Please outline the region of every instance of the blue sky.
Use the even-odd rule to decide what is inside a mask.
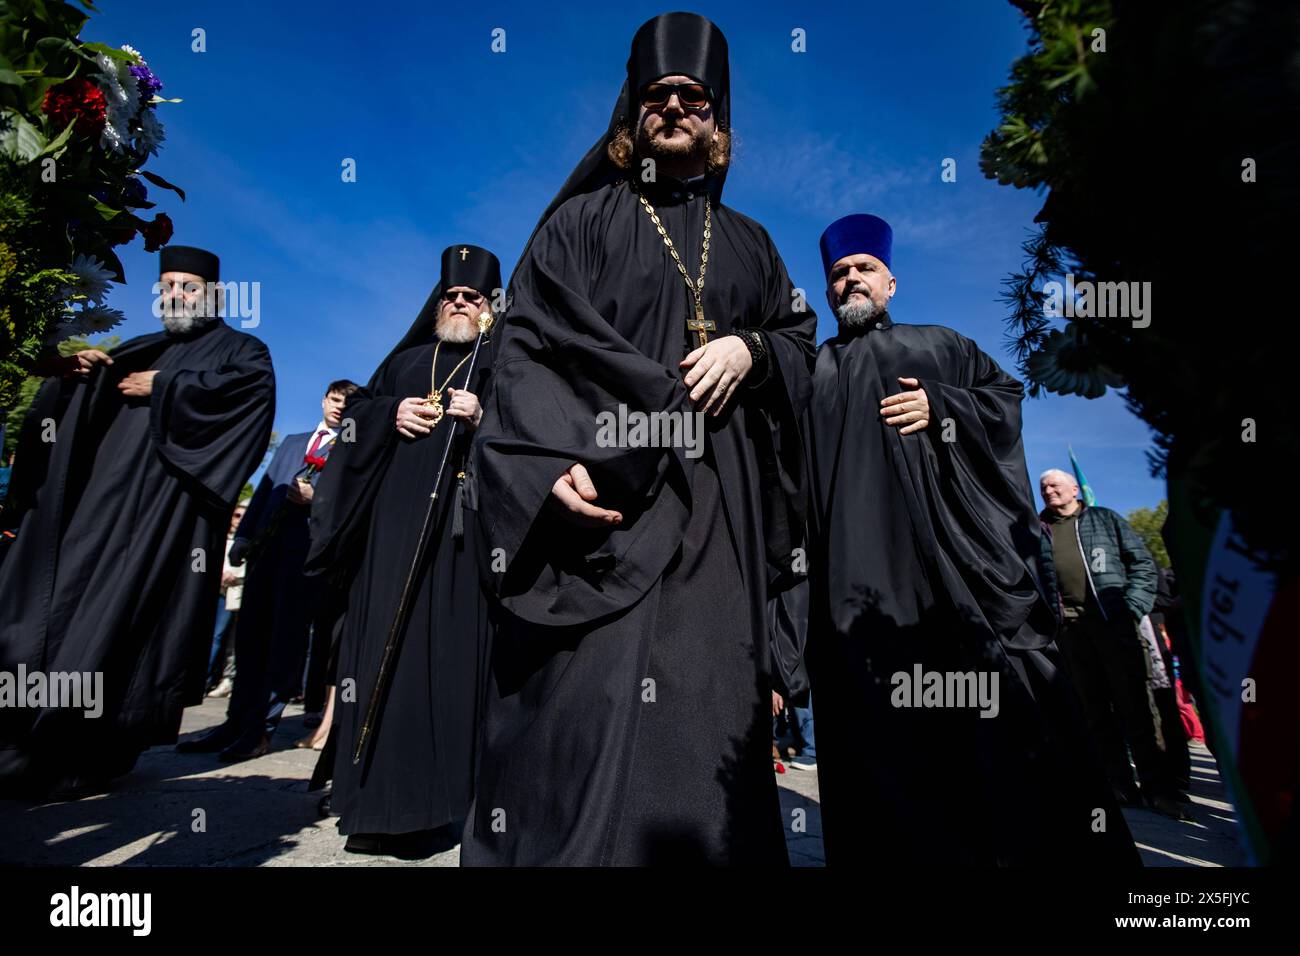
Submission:
[[[168,141],[147,167],[185,188],[187,202],[151,186],[151,196],[177,225],[174,242],[211,248],[222,257],[223,278],[261,282],[261,325],[253,331],[272,349],[279,395],[275,427],[282,435],[314,427],[325,382],[343,376],[363,382],[410,323],[437,278],[439,251],[451,243],[472,242],[494,249],[508,273],[541,210],[605,125],[620,85],[631,37],[643,20],[674,7],[640,2],[608,4],[341,2],[107,0],[86,27],[84,38],[137,47],[179,103],[159,106]],[[1042,197],[989,182],[978,173],[979,144],[996,120],[994,93],[1027,43],[1020,16],[1008,3],[920,0],[881,6],[747,2],[710,3],[689,7],[717,22],[730,41],[736,152],[725,201],[765,225],[820,318],[819,341],[835,330],[823,296],[817,238],[830,221],[849,212],[873,212],[892,222],[899,289],[892,312],[900,322],[945,324],[973,338],[1009,370],[1015,365],[1003,345],[1002,279],[1013,270]],[[1165,493],[1145,463],[1150,434],[1113,393],[1098,401],[1057,397],[1026,401],[1024,435],[1030,477],[1049,467],[1068,467],[1066,444],[1072,444],[1102,503],[1122,511],[1155,504]],[[120,250],[129,281],[109,299],[130,318],[114,332],[129,337],[158,329],[150,308],[158,261],[137,242]],[[957,181],[941,182],[941,163],[950,156],[957,162]],[[807,53],[791,51],[791,31],[806,31]],[[356,159],[357,182],[342,182],[343,159]],[[206,31],[206,53],[191,51],[193,29]],[[505,29],[505,53],[490,50],[496,28]]]

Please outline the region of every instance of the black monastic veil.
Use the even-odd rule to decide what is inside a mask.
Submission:
[[[414,596],[364,760],[353,765],[354,746],[376,684],[380,661],[394,619],[449,434],[457,419],[445,414],[426,436],[410,439],[395,431],[396,410],[404,398],[427,396],[433,381],[471,390],[484,402],[490,396],[495,339],[490,332],[469,374],[474,342],[439,342],[434,329],[444,287],[469,286],[491,299],[500,279],[495,257],[479,246],[453,246],[444,252],[442,277],[412,325],[364,387],[349,397],[342,416],[351,438],[337,442],[317,485],[311,518],[312,546],[307,569],[330,575],[348,591],[338,650],[335,720],[326,757],[333,756],[333,805],[343,834],[406,834],[437,829],[465,819],[472,791],[475,745],[486,681],[489,640],[487,602],[478,582],[477,527],[464,519],[470,432],[458,425],[450,459],[443,474],[431,537],[420,564]]]
[[[787,859],[770,754],[770,659],[764,613],[770,583],[788,563],[801,522],[801,455],[796,421],[807,399],[816,315],[800,309],[782,261],[763,227],[721,203],[721,177],[702,183],[642,183],[691,275],[698,275],[707,197],[712,204],[712,239],[703,308],[721,336],[743,328],[762,329],[771,354],[767,377],[739,390],[724,415],[708,419],[702,457],[690,457],[684,448],[602,447],[596,436],[601,412],[693,412],[679,362],[694,345],[686,326],[694,301],[636,194],[602,155],[609,132],[579,166],[535,233],[511,281],[512,303],[477,451],[481,521],[489,549],[506,557],[506,571],[485,570],[501,605],[475,807],[462,844],[463,864],[785,863]],[[696,77],[714,89],[720,123],[730,121],[724,40],[704,18],[675,13],[649,22],[635,41],[629,82],[678,73]],[[623,512],[618,529],[578,530],[545,507],[553,483],[574,461],[587,465],[600,496],[596,504]],[[611,119],[611,131],[630,110],[626,85]]]

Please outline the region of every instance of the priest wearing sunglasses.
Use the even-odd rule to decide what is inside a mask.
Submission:
[[[625,83],[608,128],[545,211],[515,271],[494,389],[478,437],[480,517],[493,560],[484,576],[501,603],[475,802],[460,857],[465,865],[788,864],[782,821],[770,759],[771,662],[764,612],[770,590],[786,582],[800,517],[801,457],[797,421],[809,394],[816,318],[797,297],[778,252],[763,227],[721,202],[730,160],[730,97],[727,43],[716,25],[697,15],[673,12],[648,21],[634,37]],[[649,417],[654,435],[599,427],[620,418]]]
[[[315,490],[311,517],[312,549],[307,558],[308,571],[327,574],[348,592],[337,652],[334,722],[318,773],[334,780],[331,803],[349,852],[419,858],[456,844],[471,798],[474,754],[488,657],[487,605],[478,581],[475,526],[465,518],[469,442],[481,416],[480,400],[488,393],[493,357],[492,307],[501,283],[497,256],[479,246],[456,244],[443,251],[440,280],[413,324],[363,388],[350,396],[342,418],[354,431],[337,444]]]

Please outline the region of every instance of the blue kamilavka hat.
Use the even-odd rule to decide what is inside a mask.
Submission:
[[[824,232],[820,240],[820,248],[825,273],[828,277],[832,267],[839,260],[847,256],[866,253],[875,257],[891,270],[892,240],[892,229],[885,220],[871,214],[853,214],[835,221]]]

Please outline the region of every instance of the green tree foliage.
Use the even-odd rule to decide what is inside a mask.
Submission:
[[[1167,501],[1161,500],[1155,508],[1138,508],[1128,513],[1126,519],[1143,540],[1145,545],[1161,568],[1170,568],[1170,561],[1161,532],[1167,518],[1168,510]]]
[[[10,405],[17,395],[32,363],[38,356],[46,333],[65,313],[64,290],[77,280],[73,273],[58,268],[28,269],[27,264],[71,260],[66,240],[43,225],[46,220],[41,195],[20,184],[20,175],[15,166],[0,158],[0,408]]]
[[[122,314],[103,303],[109,281],[126,281],[115,249],[141,236],[148,252],[168,242],[173,227],[166,213],[146,213],[155,207],[145,183],[184,195],[181,190],[144,166],[165,140],[156,106],[169,101],[157,93],[163,86],[137,51],[80,40],[80,34],[95,5],[85,0],[78,6],[59,0],[5,0],[0,3],[0,408],[12,406],[30,369],[50,343],[70,334],[105,331],[121,321]]]
[[[69,356],[88,349],[96,349],[108,353],[121,344],[121,337],[117,335],[107,336],[92,342],[85,335],[69,337],[58,344],[58,353],[63,356]]]
[[[43,380],[32,377],[21,381],[14,406],[6,414],[4,447],[3,452],[5,464],[9,461],[9,456],[15,452],[23,420]]]
[[[45,380],[35,377],[29,377],[21,381],[15,402],[5,414],[6,429],[3,453],[6,461],[15,450],[23,421],[40,385]],[[91,343],[86,336],[71,337],[59,343],[58,348],[59,354],[66,356],[91,348],[109,352],[122,342],[119,335],[111,335]]]
[[[1300,196],[1295,157],[1300,155],[1300,5],[1262,0],[1154,0],[1123,3],[1110,0],[1013,0],[1026,17],[1029,52],[1011,66],[1009,84],[997,92],[1000,119],[981,147],[981,169],[1000,183],[1045,194],[1021,271],[1006,281],[1008,337],[1033,394],[1045,389],[1094,397],[1120,385],[1129,408],[1153,429],[1152,472],[1185,482],[1198,509],[1228,508],[1248,543],[1277,561],[1290,557],[1292,530],[1257,493],[1253,476],[1295,473],[1300,455],[1300,425],[1290,411],[1295,374],[1292,350],[1279,347],[1278,335],[1289,326],[1289,304],[1280,293],[1294,268],[1291,236]],[[1044,283],[1068,273],[1083,281],[1149,284],[1148,316],[1052,318],[1044,313]]]

